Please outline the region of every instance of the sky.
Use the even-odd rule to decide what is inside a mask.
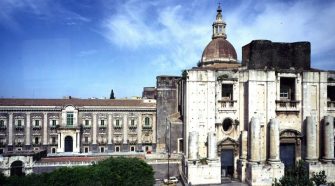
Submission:
[[[223,10],[222,15],[227,24],[226,28],[228,39],[236,49],[238,57],[241,61],[241,47],[256,39],[264,39],[280,42],[310,41],[312,49],[312,68],[335,70],[335,0],[206,0],[48,0],[0,0],[0,97],[7,98],[61,98],[66,95],[81,98],[102,97],[108,97],[112,88],[116,98],[140,96],[144,87],[152,87],[156,85],[156,75],[180,75],[183,70],[196,66],[206,45],[211,41],[212,25],[215,19],[218,2],[220,2]]]

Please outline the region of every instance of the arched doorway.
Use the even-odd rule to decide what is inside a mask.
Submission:
[[[73,138],[70,136],[66,136],[65,139],[65,144],[64,142],[65,146],[65,152],[73,152]]]
[[[292,129],[287,129],[280,132],[280,159],[284,164],[286,169],[295,167],[296,161],[300,159],[301,159],[301,139],[302,137],[300,132],[296,130]]]
[[[18,160],[19,161],[15,161],[11,164],[10,175],[11,176],[23,176],[25,175],[23,171],[23,162]]]
[[[226,138],[218,143],[218,151],[221,161],[221,174],[222,178],[234,178],[238,175],[235,174],[235,157],[238,156],[238,149],[239,145],[237,141],[229,137]]]

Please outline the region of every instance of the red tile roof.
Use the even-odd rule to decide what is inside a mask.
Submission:
[[[111,106],[118,107],[116,106],[135,107],[156,107],[156,103],[154,102],[147,102],[143,100],[121,99],[5,99],[1,98],[0,101],[0,106],[65,106],[69,105],[78,106]]]

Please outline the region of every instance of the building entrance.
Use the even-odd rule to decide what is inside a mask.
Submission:
[[[13,175],[20,176],[24,176],[23,167],[23,162],[21,161],[15,161],[11,164],[10,175],[11,176],[15,176]]]
[[[280,146],[280,158],[283,163],[284,163],[285,167],[285,169],[290,168],[294,168],[295,164],[295,158],[296,160],[295,153],[295,144],[293,143],[281,143]]]
[[[234,171],[234,154],[233,149],[223,149],[221,152],[221,175],[224,177],[233,177]]]
[[[66,136],[65,139],[65,144],[64,142],[65,146],[65,152],[73,152],[73,138],[70,136]]]

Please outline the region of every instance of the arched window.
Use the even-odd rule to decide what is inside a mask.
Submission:
[[[39,142],[39,138],[37,137],[36,136],[34,140],[35,144],[38,144]]]
[[[145,126],[149,126],[150,124],[150,119],[151,118],[147,117],[145,119]]]

